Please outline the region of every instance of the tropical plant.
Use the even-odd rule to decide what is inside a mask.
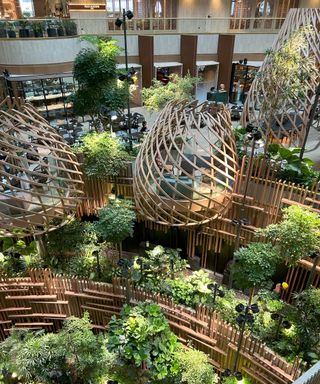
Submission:
[[[176,74],[172,74],[170,77],[170,81],[165,86],[161,81],[153,80],[153,84],[151,87],[142,89],[142,96],[143,102],[145,106],[148,110],[153,110],[157,111],[164,107],[164,105],[170,101],[175,100],[179,101],[186,100],[191,100],[193,91],[195,86],[199,83],[200,79],[197,77],[191,77],[190,74],[183,77],[181,77]]]
[[[62,22],[62,26],[64,27],[67,36],[73,36],[77,35],[77,25],[73,20],[67,19],[63,19]]]
[[[235,262],[233,265],[233,277],[237,286],[242,289],[255,288],[259,287],[274,275],[280,257],[276,249],[270,244],[260,243],[250,243],[247,247],[243,247],[235,252]]]
[[[310,159],[306,158],[300,159],[299,154],[301,150],[300,148],[286,148],[282,147],[278,144],[270,144],[267,150],[267,154],[271,162],[275,164],[277,171],[277,176],[282,179],[304,185],[310,186],[316,182],[320,180],[320,172],[314,170],[313,168],[314,162]]]
[[[99,220],[94,223],[94,228],[99,238],[106,242],[110,242],[114,244],[120,244],[120,252],[121,250],[121,244],[123,240],[129,236],[133,236],[134,225],[136,218],[135,213],[133,209],[133,204],[131,201],[122,199],[117,199],[113,201],[110,201],[106,207],[102,208],[99,212]]]
[[[85,314],[82,319],[73,318],[69,318],[65,323],[62,330],[58,333],[45,333],[41,331],[35,334],[28,331],[17,330],[0,345],[0,368],[15,374],[27,383],[36,382],[36,383],[85,384],[96,383],[104,372],[106,362],[105,347],[102,337],[96,337],[92,331],[88,314]]]
[[[307,257],[314,253],[320,253],[320,217],[315,213],[305,208],[293,205],[282,210],[282,220],[276,224],[271,224],[264,229],[257,230],[258,234],[263,235],[275,245],[276,245],[282,258],[286,260],[291,265],[295,265],[299,260]]]
[[[10,277],[17,276],[24,276],[30,263],[32,258],[36,256],[37,252],[36,245],[35,241],[27,242],[21,239],[18,240],[13,238],[2,238],[0,241],[0,276],[6,276]]]
[[[300,342],[300,348],[304,353],[304,359],[310,362],[312,355],[310,357],[310,352],[316,353],[320,354],[320,289],[312,287],[296,295],[295,296],[295,305],[297,309],[297,323],[296,327]]]
[[[116,176],[126,167],[126,163],[130,158],[127,152],[123,148],[118,139],[112,137],[110,133],[106,132],[102,133],[97,133],[93,132],[83,137],[82,141],[78,146],[74,147],[75,152],[84,156],[84,168],[86,175],[104,178],[111,176]]]
[[[223,378],[221,384],[239,384],[239,379],[238,381],[236,377],[226,377],[228,378]],[[241,381],[241,384],[250,384],[251,382],[249,378],[244,377]]]
[[[171,331],[168,323],[161,311],[160,307],[155,304],[142,303],[133,308],[128,305],[124,305],[119,320],[114,315],[108,325],[108,347],[109,351],[116,353],[122,361],[129,366],[146,368],[143,374],[149,378],[157,382],[175,375],[179,372],[179,366],[176,360],[175,355],[178,345],[176,336]]]
[[[186,269],[188,265],[186,260],[185,260],[180,257],[180,249],[176,249],[166,248],[160,245],[148,251],[147,250],[144,256],[135,257],[134,263],[131,269],[131,275],[134,281],[138,282],[140,286],[148,287],[153,289],[162,284],[165,279],[172,277],[177,273]]]
[[[186,351],[176,352],[176,358],[178,363],[180,367],[180,380],[179,382],[187,384],[217,384],[219,379],[217,375],[213,370],[211,365],[209,364],[207,355],[202,352],[192,349]]]

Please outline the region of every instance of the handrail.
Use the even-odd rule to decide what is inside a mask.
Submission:
[[[263,32],[277,32],[286,18],[263,17],[259,18],[251,17],[246,18],[230,17],[193,17],[139,18],[135,17],[127,22],[128,33],[148,31],[152,31],[156,33],[164,32],[168,33],[172,32],[179,33],[211,33],[240,32],[244,33]],[[117,34],[123,33],[122,29],[115,26],[116,17],[109,17],[106,13],[98,17],[88,17],[79,19],[75,18],[69,19],[76,23],[80,32],[87,34],[106,34],[111,32]],[[0,20],[14,25],[23,22],[31,23],[36,22],[43,22],[48,23],[53,22],[58,23],[66,18],[58,19],[59,18],[45,19],[27,18],[29,19],[4,20]]]
[[[317,363],[306,372],[299,378],[292,384],[316,384],[320,382],[320,361]]]

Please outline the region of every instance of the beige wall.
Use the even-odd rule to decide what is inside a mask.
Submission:
[[[235,40],[234,51],[235,54],[240,53],[265,53],[266,50],[272,47],[274,41],[277,35],[278,34],[236,34]]]
[[[73,61],[81,48],[81,44],[78,37],[68,37],[70,38],[34,39],[0,39],[0,65],[40,65],[64,63]]]
[[[230,17],[231,0],[178,0],[178,17],[209,17],[207,16],[214,17]]]

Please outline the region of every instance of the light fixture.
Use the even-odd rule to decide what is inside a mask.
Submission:
[[[235,377],[238,382],[241,382],[243,379],[242,373],[240,372],[236,372],[235,375]]]
[[[115,22],[115,25],[120,28],[122,24],[123,23],[121,19],[117,18]]]
[[[130,10],[128,10],[128,12],[127,10],[125,14],[130,21],[132,19],[134,15],[132,11]]]

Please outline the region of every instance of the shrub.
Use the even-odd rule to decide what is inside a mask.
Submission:
[[[24,380],[29,383],[33,381],[41,383],[51,383],[67,384],[71,383],[84,384],[89,384],[97,381],[104,372],[104,367],[106,363],[105,356],[105,349],[103,341],[101,337],[97,337],[92,333],[89,317],[86,313],[82,319],[71,318],[66,321],[62,330],[57,334],[52,333],[44,334],[42,330],[35,335],[28,331],[16,331],[0,345],[0,368],[14,372]]]
[[[144,366],[148,370],[144,373],[153,380],[162,380],[167,378],[171,375],[175,375],[179,372],[179,367],[175,359],[175,353],[178,345],[176,336],[171,331],[167,321],[161,311],[160,307],[155,304],[142,303],[133,308],[127,305],[124,306],[119,320],[114,315],[108,325],[108,347],[109,351],[117,353],[120,359],[127,365],[133,367],[139,367]]]
[[[86,175],[104,178],[111,176],[117,176],[126,167],[126,163],[129,159],[129,155],[123,148],[117,138],[113,138],[109,132],[100,133],[92,132],[83,137],[82,143],[75,147],[76,153],[81,153],[84,157],[84,170]]]
[[[208,361],[208,357],[202,352],[195,350],[189,350],[187,351],[183,351],[176,354],[177,361],[180,367],[181,373],[181,382],[187,384],[214,384],[218,383],[218,376],[214,372],[211,366]]]

